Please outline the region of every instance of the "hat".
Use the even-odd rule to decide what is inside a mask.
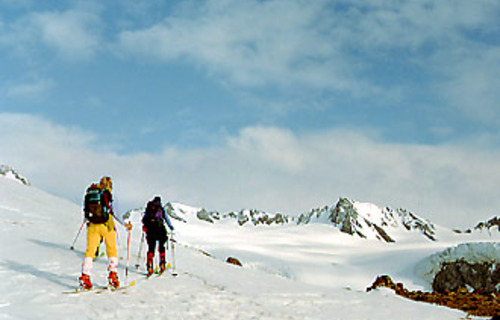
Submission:
[[[153,202],[161,204],[161,197],[160,196],[156,196],[155,198],[154,196]]]

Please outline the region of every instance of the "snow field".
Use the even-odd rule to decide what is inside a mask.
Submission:
[[[188,223],[173,222],[176,228],[176,259],[179,276],[174,278],[168,274],[144,280],[144,246],[139,270],[134,269],[141,238],[137,215],[132,217],[134,224],[130,252],[129,277],[125,278],[124,271],[126,263],[126,231],[119,225],[120,280],[125,284],[136,280],[136,285],[124,291],[96,293],[62,294],[76,287],[86,243],[84,229],[75,245],[75,250],[69,249],[82,222],[81,206],[52,196],[40,190],[0,177],[0,319],[201,319],[372,319],[462,319],[466,314],[456,310],[406,300],[385,289],[365,293],[378,274],[388,274],[411,289],[425,288],[428,284],[417,276],[414,269],[417,262],[456,243],[454,235],[440,242],[431,242],[422,238],[408,239],[395,244],[360,239],[340,233],[326,225],[256,227],[246,226],[238,228],[230,224],[213,225],[191,219]],[[92,282],[103,286],[107,281],[107,258],[101,256],[95,261]],[[243,268],[223,263],[228,256],[234,256],[244,264]],[[497,238],[467,239],[477,241],[497,241]],[[205,255],[202,251],[208,252],[212,257]]]

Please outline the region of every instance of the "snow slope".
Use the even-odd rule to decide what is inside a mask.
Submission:
[[[353,237],[323,224],[275,226],[239,226],[234,222],[212,224],[200,221],[192,216],[192,208],[184,207],[186,223],[174,222],[179,243],[176,247],[176,259],[179,277],[165,276],[144,281],[142,261],[139,270],[135,270],[141,237],[140,227],[134,228],[132,234],[130,272],[127,279],[123,273],[126,263],[126,233],[119,226],[120,278],[122,282],[136,281],[136,285],[123,292],[62,294],[76,286],[85,247],[84,231],[76,243],[74,251],[69,249],[82,222],[80,206],[9,178],[0,175],[0,319],[287,319],[460,319],[466,317],[463,312],[406,300],[384,289],[368,293],[364,292],[378,274],[387,274],[411,288],[425,287],[429,284],[416,275],[415,267],[418,262],[465,239],[449,233],[449,238],[436,242],[411,238],[392,244]],[[97,258],[92,281],[97,284],[106,284],[106,258]],[[498,235],[494,233],[494,238],[484,234],[466,236],[467,241],[498,241]],[[229,256],[235,256],[243,262],[243,269],[223,262]],[[131,219],[136,225],[140,214],[132,214]],[[210,253],[214,257],[209,257],[200,250]]]

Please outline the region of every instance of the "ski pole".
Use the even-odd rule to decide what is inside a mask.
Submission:
[[[130,246],[131,230],[128,230],[127,243],[127,258],[126,265],[125,274],[126,280],[128,277],[129,261],[131,260],[129,259],[130,253]]]
[[[144,239],[145,235],[144,234],[144,230],[142,233],[141,242],[139,247],[139,251],[137,257],[137,262],[135,266],[137,271],[138,267],[139,269],[140,263],[139,265],[142,252],[143,245],[144,243]]]
[[[79,229],[79,230],[70,248],[70,250],[74,250],[74,246],[83,228],[85,224],[86,221],[85,218],[80,228]]]
[[[177,276],[176,268],[175,251],[175,240],[172,232],[171,239],[171,243],[172,261],[172,274],[173,276]]]

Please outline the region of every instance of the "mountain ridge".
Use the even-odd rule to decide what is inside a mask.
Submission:
[[[30,181],[25,177],[19,174],[19,172],[13,167],[8,165],[2,164],[0,164],[0,176],[3,176],[9,179],[17,181],[25,185],[31,185]]]
[[[388,207],[381,208],[374,204],[355,201],[342,196],[334,205],[316,208],[296,216],[291,216],[281,213],[269,213],[263,210],[251,209],[246,209],[224,213],[214,210],[208,210],[204,208],[197,208],[178,203],[167,202],[164,207],[167,213],[172,219],[185,223],[189,223],[194,220],[209,224],[224,223],[234,223],[241,228],[246,225],[257,226],[286,225],[290,224],[303,225],[320,223],[330,225],[341,232],[364,239],[376,239],[388,243],[392,243],[398,241],[394,233],[413,232],[421,234],[425,238],[432,241],[437,241],[435,225],[428,220],[420,217],[407,209],[399,208],[395,210]],[[132,209],[124,215],[128,216],[132,214],[141,214],[145,208]]]
[[[346,197],[340,197],[336,203],[330,206],[326,205],[320,208],[314,208],[297,216],[293,216],[281,213],[271,213],[256,209],[245,209],[223,213],[218,211],[192,207],[183,204],[167,202],[164,207],[171,218],[186,223],[194,216],[197,220],[209,223],[236,222],[238,226],[251,225],[255,226],[264,225],[279,225],[294,224],[301,225],[317,223],[321,223],[329,225],[344,233],[364,239],[376,239],[388,243],[397,242],[396,234],[403,232],[411,232],[418,233],[430,241],[437,241],[436,226],[429,220],[421,217],[409,210],[402,208],[393,209],[387,206],[382,208],[374,204],[351,200]],[[0,175],[29,186],[30,181],[11,166],[0,164]],[[500,220],[497,216],[485,222],[480,222],[474,227],[474,231],[486,230],[490,233],[490,229],[496,226],[500,229]],[[143,207],[125,212],[125,217],[135,212],[143,212]],[[471,233],[473,230],[469,229],[465,231],[453,230],[457,233]]]

